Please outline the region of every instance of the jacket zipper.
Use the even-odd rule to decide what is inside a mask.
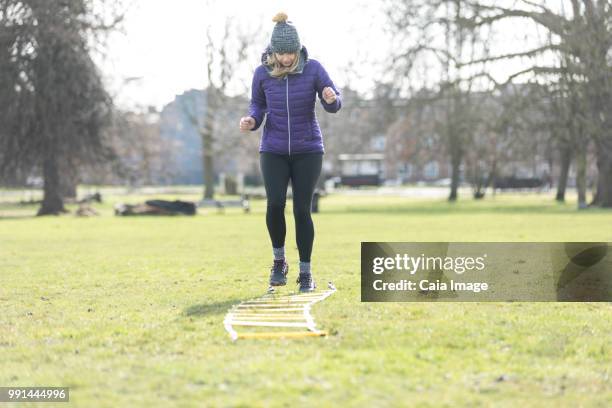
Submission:
[[[287,107],[288,123],[288,153],[290,156],[291,152],[290,146],[291,140],[290,119],[289,106],[288,84],[288,78],[289,78],[288,74],[285,78],[286,82],[286,103]]]

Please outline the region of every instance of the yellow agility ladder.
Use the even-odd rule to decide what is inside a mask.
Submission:
[[[327,290],[322,292],[311,292],[296,294],[277,295],[269,293],[261,297],[245,301],[233,306],[227,313],[224,320],[224,325],[232,340],[251,338],[293,338],[313,336],[326,336],[328,332],[318,330],[310,311],[312,305],[325,299],[337,290],[330,281]],[[267,327],[304,329],[308,330],[252,332],[237,332],[234,326]]]

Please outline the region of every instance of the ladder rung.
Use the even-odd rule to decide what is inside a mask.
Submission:
[[[305,323],[283,322],[278,322],[244,321],[230,321],[229,324],[233,326],[258,326],[281,327],[309,327],[310,325],[309,323]]]
[[[311,331],[306,331],[302,332],[270,332],[248,333],[238,333],[237,336],[238,339],[243,338],[293,338],[321,336],[326,336],[328,332],[322,331],[313,332]]]
[[[249,308],[245,308],[243,309],[234,309],[232,312],[244,310],[255,311],[267,312],[286,311],[302,311],[305,309],[301,308],[263,308],[259,309]]]

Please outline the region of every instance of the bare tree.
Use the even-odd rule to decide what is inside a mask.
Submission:
[[[482,0],[473,0],[465,2],[474,15],[464,20],[465,24],[474,27],[493,27],[500,22],[515,20],[530,21],[540,28],[544,28],[555,39],[545,44],[538,44],[524,51],[495,55],[469,61],[466,65],[486,64],[493,61],[501,61],[528,57],[533,64],[508,76],[507,82],[527,76],[544,78],[549,81],[559,81],[561,76],[565,75],[580,83],[584,97],[579,99],[580,110],[584,111],[585,121],[580,122],[580,132],[586,134],[596,147],[597,163],[599,178],[596,194],[592,204],[612,208],[612,108],[612,70],[610,70],[610,50],[612,46],[612,3],[608,0],[564,0],[558,3],[561,9],[553,9],[544,1],[521,0],[510,2]],[[538,62],[537,57],[551,53],[558,56],[557,63],[545,64]],[[583,138],[580,145],[581,150],[587,149]],[[572,13],[564,13],[564,7],[570,9]],[[584,159],[581,152],[581,167]]]
[[[476,77],[462,66],[462,61],[473,58],[476,52],[487,51],[481,49],[477,30],[462,23],[466,18],[465,0],[443,1],[396,0],[391,2],[387,11],[387,16],[398,44],[406,44],[404,48],[398,47],[390,68],[397,79],[393,82],[402,88],[407,82],[409,90],[413,85],[409,82],[419,67],[419,63],[434,65],[435,69],[430,72],[439,72],[438,91],[437,95],[431,102],[442,101],[443,110],[436,123],[437,134],[442,135],[451,163],[451,184],[448,200],[456,201],[461,175],[461,167],[464,156],[475,130],[475,111],[471,100],[473,82]],[[422,88],[423,80],[417,82]]]
[[[207,85],[203,102],[193,98],[184,102],[183,111],[200,135],[202,142],[203,172],[205,188],[204,199],[212,199],[214,195],[214,160],[218,151],[223,150],[223,146],[219,146],[219,141],[216,136],[217,132],[215,125],[227,98],[226,91],[231,81],[237,78],[240,67],[247,61],[247,57],[254,38],[257,38],[256,31],[237,26],[231,17],[224,20],[223,35],[219,40],[213,34],[215,27],[211,22],[207,27],[205,50],[206,54],[206,75]],[[203,107],[203,111],[197,107]]]

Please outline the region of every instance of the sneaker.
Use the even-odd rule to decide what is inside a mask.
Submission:
[[[296,283],[300,284],[299,288],[299,292],[311,292],[315,290],[316,289],[316,285],[312,276],[310,273],[300,273],[298,279],[297,277]]]
[[[288,271],[289,266],[285,259],[275,260],[271,268],[270,279],[270,286],[282,286],[286,285],[287,281],[287,277]]]

